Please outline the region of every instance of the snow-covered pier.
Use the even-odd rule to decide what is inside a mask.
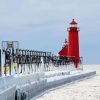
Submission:
[[[16,76],[18,75],[12,76],[8,76],[0,78],[0,100],[29,100],[34,97],[35,98],[37,96],[41,95],[41,93],[43,93],[48,90],[54,88],[63,84],[71,83],[71,82],[82,79],[92,76],[96,74],[96,71],[85,71],[79,70],[69,71],[65,71],[59,70],[61,71],[54,71],[44,72],[40,72],[32,74],[22,75]]]

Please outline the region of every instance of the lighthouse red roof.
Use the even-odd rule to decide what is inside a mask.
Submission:
[[[67,54],[68,45],[66,37],[62,48],[59,52],[59,54],[58,52],[59,56],[65,56],[66,58]]]
[[[59,53],[59,56],[62,56],[66,57],[67,55],[68,48],[69,47],[65,46],[59,51],[58,55]]]
[[[72,24],[77,24],[76,20],[75,22],[73,18],[72,22],[69,23]]]

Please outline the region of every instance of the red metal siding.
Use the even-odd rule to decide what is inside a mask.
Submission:
[[[76,26],[74,27],[69,27],[68,34],[68,54],[66,55],[71,56],[76,58],[74,58],[75,62],[75,67],[77,68],[78,67],[79,59],[79,45],[78,32],[79,31],[77,27]]]

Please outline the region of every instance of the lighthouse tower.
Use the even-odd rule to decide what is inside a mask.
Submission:
[[[78,36],[79,28],[78,29],[77,24],[74,20],[74,18],[70,24],[70,27],[68,29],[68,47],[67,56],[69,57],[73,57],[75,66],[77,69],[79,62],[79,40]]]

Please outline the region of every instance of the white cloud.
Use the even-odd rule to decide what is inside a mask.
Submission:
[[[54,49],[51,51],[55,52],[59,51],[61,42],[63,42],[63,40],[67,35],[66,31],[68,26],[68,23],[74,18],[76,19],[80,28],[80,43],[82,43],[82,48],[86,48],[88,47],[88,51],[90,49],[88,46],[94,43],[98,44],[100,43],[99,39],[100,35],[99,36],[100,31],[100,27],[99,29],[100,23],[100,15],[99,13],[100,9],[100,5],[99,7],[100,1],[98,0],[74,0],[76,1],[68,0],[41,0],[43,1],[37,0],[0,0],[0,40],[16,40],[23,41],[20,43],[26,47],[30,47],[31,49],[31,45],[26,45],[33,42],[33,47],[38,49],[44,49],[44,47],[48,49],[50,48]],[[37,41],[43,41],[43,46],[41,46],[40,42]],[[82,54],[84,54],[84,51],[82,51]],[[28,36],[29,34],[29,38]],[[58,46],[59,44],[59,48]]]

